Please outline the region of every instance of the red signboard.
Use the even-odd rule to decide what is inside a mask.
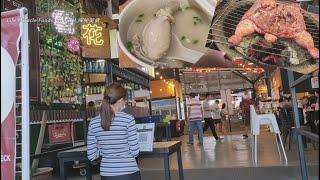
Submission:
[[[49,142],[50,144],[63,143],[71,142],[71,128],[70,123],[63,123],[59,124],[53,124],[48,126],[49,132]]]
[[[15,177],[15,128],[16,126],[15,117],[16,79],[16,65],[19,53],[19,43],[22,32],[22,25],[21,20],[22,14],[21,10],[12,10],[14,11],[1,12],[1,170],[1,179],[9,180],[13,180]]]

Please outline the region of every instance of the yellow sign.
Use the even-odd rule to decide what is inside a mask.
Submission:
[[[83,38],[87,40],[86,41],[87,45],[95,45],[100,46],[104,44],[104,40],[102,38],[101,40],[102,34],[102,26],[98,26],[97,24],[85,24],[87,25],[82,25],[82,28],[84,32],[82,35]]]

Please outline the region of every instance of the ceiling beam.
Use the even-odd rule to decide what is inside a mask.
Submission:
[[[253,81],[244,75],[242,74],[238,71],[232,71],[232,73],[233,73],[245,80],[252,84],[253,84]]]
[[[263,77],[265,76],[265,73],[260,73],[257,78],[253,80],[254,85],[257,81],[258,81]]]

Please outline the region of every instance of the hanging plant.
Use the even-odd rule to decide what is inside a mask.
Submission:
[[[43,22],[38,22],[39,30],[40,56],[40,70],[41,100],[43,103],[50,104],[63,97],[75,96],[75,89],[81,85],[82,67],[82,61],[80,56],[73,53],[80,50],[80,44],[75,43],[71,52],[69,48],[65,48],[69,44],[71,39],[77,40],[80,36],[79,31],[79,24],[75,23],[74,26],[75,31],[72,36],[69,34],[62,31],[58,32],[52,21]],[[37,0],[37,13],[42,15],[45,14],[47,18],[52,18],[52,12],[56,9],[62,10],[68,12],[72,12],[75,18],[79,18],[79,9],[64,1]]]

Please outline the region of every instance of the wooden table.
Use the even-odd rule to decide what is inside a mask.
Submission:
[[[170,171],[170,169],[169,156],[174,153],[177,153],[178,168],[179,174],[179,180],[184,180],[183,171],[181,152],[181,141],[169,141],[167,142],[154,142],[153,145],[153,151],[151,152],[140,152],[139,157],[152,158],[163,158],[164,162],[164,166],[165,180],[171,180]],[[60,172],[60,180],[64,180],[66,179],[65,172],[65,163],[67,162],[80,161],[85,161],[86,163],[86,172],[87,170],[86,178],[87,180],[91,180],[92,178],[90,168],[90,162],[87,158],[87,148],[88,147],[85,146],[61,152],[60,151],[57,155],[57,156],[59,160]]]

